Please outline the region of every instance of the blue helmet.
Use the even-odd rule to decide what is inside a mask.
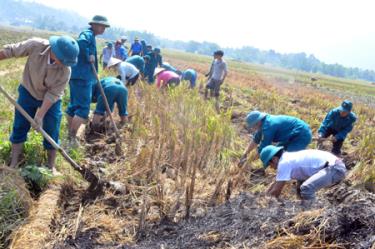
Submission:
[[[246,122],[248,127],[251,128],[258,122],[262,120],[267,114],[262,112],[257,111],[253,111],[249,113],[248,114],[246,118]]]
[[[49,44],[50,42],[51,49],[54,54],[61,63],[66,66],[74,66],[77,62],[78,61],[79,47],[76,41],[72,38],[68,36],[51,36],[49,39]]]
[[[284,148],[281,146],[280,146],[269,145],[262,149],[262,150],[260,154],[260,158],[263,164],[263,167],[266,168],[269,166],[269,163],[274,156],[281,150]]]
[[[111,42],[107,42],[107,46],[110,48],[114,47],[113,46],[113,43]]]
[[[351,112],[353,106],[352,102],[348,100],[344,100],[339,108],[340,111]]]

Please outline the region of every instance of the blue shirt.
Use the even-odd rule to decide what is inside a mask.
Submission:
[[[135,56],[128,57],[126,60],[126,62],[130,63],[136,67],[141,73],[144,73],[145,67],[145,62],[143,58],[144,57],[142,57],[138,55],[133,55]]]
[[[303,121],[297,118],[291,116],[281,115],[267,115],[262,122],[261,128],[255,133],[254,138],[254,142],[259,144],[258,149],[259,154],[263,148],[274,143],[278,143],[281,145],[286,144],[293,138],[299,135],[299,133],[303,130],[309,129],[309,126]]]
[[[145,40],[143,40],[141,41],[142,47],[142,51],[143,55],[146,55],[147,53],[147,45]]]
[[[164,64],[164,62],[161,66],[161,67],[166,69],[167,71],[171,71],[175,73],[177,73],[178,70],[174,67],[168,64]]]
[[[182,75],[182,79],[185,80],[191,81],[190,82],[190,87],[195,87],[196,83],[197,75],[196,71],[193,69],[188,69],[184,71]]]
[[[106,77],[102,79],[101,80],[100,82],[103,88],[104,89],[109,86],[116,84],[122,86],[123,86],[123,83],[118,79],[114,77]],[[92,85],[92,102],[95,103],[96,103],[99,96],[101,96],[100,90],[98,85],[97,83]]]
[[[341,117],[339,108],[335,108],[330,111],[325,118],[322,123],[318,131],[320,133],[326,133],[327,129],[331,128],[332,129],[338,132],[335,136],[335,137],[340,140],[344,140],[349,132],[351,132],[355,123],[357,119],[356,115],[352,112],[350,112],[348,116],[344,117]]]
[[[150,60],[149,61],[145,66],[145,74],[147,75],[151,75],[153,76],[155,68],[159,65],[160,67],[162,64],[162,58],[160,54],[157,54],[151,51],[152,52],[148,52],[147,55],[150,56]]]
[[[89,28],[80,33],[79,38],[78,36],[77,42],[79,46],[79,50],[78,61],[76,65],[72,67],[71,79],[78,79],[88,81],[92,81],[97,79],[94,73],[89,59],[90,55],[95,55],[95,62],[94,64],[97,71],[98,71],[98,65],[97,52],[95,36],[93,30]]]
[[[124,116],[128,115],[127,111],[127,107],[128,93],[127,88],[123,85],[122,81],[114,77],[104,77],[100,82],[102,86],[106,96],[109,105],[111,110],[113,111],[114,102],[115,104],[116,102],[119,110],[119,116]],[[105,106],[103,101],[101,97],[101,93],[98,84],[92,84],[92,102],[95,103],[97,102],[96,111],[100,110],[101,111],[98,113],[105,112]]]
[[[127,58],[127,53],[126,48],[123,45],[115,47],[115,57],[123,61],[125,61]]]
[[[141,53],[142,49],[142,44],[139,42],[134,42],[131,46],[131,51],[138,54]]]

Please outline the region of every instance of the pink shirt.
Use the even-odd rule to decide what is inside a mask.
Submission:
[[[165,87],[171,79],[179,79],[179,75],[171,71],[164,71],[160,73],[159,73],[157,77],[157,82],[156,86],[159,88],[161,87]]]

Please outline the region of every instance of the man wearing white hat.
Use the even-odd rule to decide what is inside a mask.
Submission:
[[[134,85],[137,81],[139,77],[139,70],[132,64],[112,57],[109,61],[107,67],[110,69],[114,69],[118,72],[119,76],[117,77],[122,81],[125,86]]]

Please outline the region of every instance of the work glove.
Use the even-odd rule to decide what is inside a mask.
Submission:
[[[95,56],[94,55],[90,55],[89,58],[89,62],[91,63],[95,63]]]

